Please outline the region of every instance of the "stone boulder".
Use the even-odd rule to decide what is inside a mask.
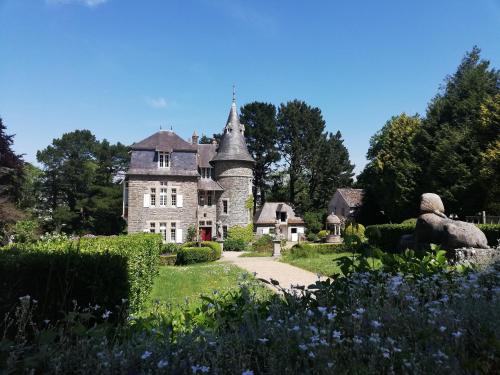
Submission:
[[[477,248],[484,249],[488,248],[487,238],[483,232],[477,227],[474,224],[461,221],[448,220],[443,227],[445,233],[444,237],[443,248],[450,249],[454,249],[466,247],[467,248]]]

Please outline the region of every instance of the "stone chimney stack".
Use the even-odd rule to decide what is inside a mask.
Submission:
[[[199,136],[197,135],[196,130],[193,132],[192,139],[192,143],[193,145],[197,145],[199,140]]]

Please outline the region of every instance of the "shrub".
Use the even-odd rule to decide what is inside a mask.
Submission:
[[[0,249],[0,317],[12,308],[19,297],[28,295],[38,301],[37,317],[44,319],[55,319],[63,312],[69,311],[72,307],[74,299],[80,306],[99,305],[111,310],[117,305],[121,305],[123,300],[128,300],[129,306],[133,312],[137,311],[149,296],[159,265],[160,236],[152,234],[135,234],[124,236],[84,238],[76,240],[41,241],[31,244],[16,244]]]
[[[401,224],[406,225],[414,225],[415,227],[417,220],[417,218],[410,218],[408,219],[407,219],[401,222]]]
[[[187,234],[186,237],[187,241],[191,242],[196,240],[196,229],[194,225],[190,225],[187,230]]]
[[[308,233],[312,232],[313,233],[317,233],[321,230],[323,229],[323,224],[324,220],[323,219],[324,214],[323,210],[318,212],[306,212],[303,217]]]
[[[160,265],[165,266],[172,266],[176,264],[177,256],[177,254],[161,254],[160,257]]]
[[[179,249],[180,247],[181,246],[175,243],[163,243],[161,246],[161,254],[176,254]]]
[[[273,239],[270,235],[266,234],[267,235],[263,235],[253,242],[252,247],[252,251],[257,252],[268,252],[273,250]]]
[[[247,246],[247,242],[241,239],[237,239],[227,238],[224,242],[224,250],[227,251],[242,251],[246,250]]]
[[[306,238],[308,241],[315,242],[319,240],[319,239],[318,235],[312,232],[308,232],[306,236]]]
[[[370,244],[380,248],[386,252],[395,253],[397,252],[398,246],[401,236],[408,234],[413,234],[415,229],[415,225],[395,224],[383,224],[381,225],[376,225],[368,226],[365,231],[365,234]]]
[[[320,231],[319,231],[317,235],[319,239],[319,240],[323,240],[329,235],[329,231],[327,230],[322,230]]]
[[[365,227],[361,224],[353,224],[351,223],[345,228],[344,233],[345,236],[355,235],[359,237],[360,239],[364,239],[365,237]]]
[[[39,237],[39,232],[40,230],[38,222],[35,220],[20,220],[13,226],[12,231],[13,237],[13,241],[17,243],[28,243],[35,242]]]
[[[221,252],[221,247],[219,243],[214,241],[203,241],[199,243],[195,242],[187,242],[182,245],[182,247],[208,247],[212,249],[217,252]]]
[[[292,257],[297,257],[301,258],[306,257],[314,257],[320,254],[329,254],[342,251],[344,250],[344,246],[341,244],[297,244],[290,249],[290,253]]]
[[[488,241],[488,244],[493,247],[495,247],[499,245],[500,235],[500,224],[475,224],[479,227],[478,228],[482,230],[486,236]]]
[[[220,248],[217,250],[211,247],[207,246],[196,247],[192,247],[182,246],[177,253],[177,260],[176,264],[183,265],[207,262],[214,261],[220,258],[221,254]]]
[[[247,244],[251,242],[253,238],[253,226],[254,225],[250,224],[244,227],[242,226],[234,226],[228,229],[228,239],[235,240],[243,241],[246,245]]]

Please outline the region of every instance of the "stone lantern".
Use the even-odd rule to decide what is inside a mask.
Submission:
[[[340,219],[336,215],[332,213],[327,217],[326,224],[326,228],[329,232],[329,234],[326,238],[326,242],[329,243],[340,243],[342,242],[341,237],[341,223]]]

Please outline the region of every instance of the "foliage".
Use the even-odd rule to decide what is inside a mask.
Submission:
[[[253,242],[251,248],[253,252],[272,252],[273,248],[273,237],[270,235],[266,234],[261,236],[254,241]]]
[[[197,236],[196,229],[194,225],[190,225],[187,230],[187,233],[186,240],[189,242],[195,241]]]
[[[303,217],[307,231],[308,233],[312,233],[316,234],[321,230],[322,230],[324,226],[324,222],[325,210],[320,210],[322,211],[306,212],[304,213]]]
[[[251,242],[253,238],[253,224],[249,224],[246,226],[234,226],[228,229],[228,239],[242,241],[245,245]]]
[[[415,229],[415,225],[409,224],[382,224],[380,225],[374,225],[366,227],[365,234],[370,244],[379,248],[387,252],[397,252],[398,246],[401,236],[408,234],[413,234]]]
[[[220,252],[222,251],[221,247],[219,243],[215,241],[204,241],[200,242],[186,242],[181,246],[184,247],[208,247],[212,249],[216,252]]]
[[[324,208],[335,190],[342,186],[348,186],[352,184],[353,170],[354,166],[350,164],[348,152],[344,145],[340,132],[333,134],[325,132],[325,123],[319,108],[312,107],[302,101],[295,100],[280,105],[277,117],[278,137],[278,146],[284,161],[287,167],[288,197],[287,201],[293,205],[299,214]]]
[[[116,305],[122,305],[122,299],[127,300],[132,311],[137,311],[149,295],[158,270],[160,245],[161,241],[159,235],[145,234],[111,237],[84,237],[74,240],[41,241],[31,244],[16,244],[0,249],[0,284],[3,292],[0,297],[0,312],[2,316],[12,308],[20,296],[28,295],[38,301],[37,318],[42,319],[54,319],[60,317],[61,312],[71,311],[75,299],[81,306],[98,305],[112,311]]]
[[[177,262],[177,254],[173,253],[175,254],[169,253],[171,254],[161,254],[160,256],[160,260],[159,262],[161,266],[174,266]]]
[[[194,247],[182,246],[177,253],[177,260],[176,264],[180,265],[184,265],[196,263],[200,263],[214,261],[220,259],[221,255],[220,247],[217,249],[214,245],[213,247],[205,246]]]
[[[161,254],[176,254],[179,249],[181,246],[178,244],[172,242],[168,242],[166,243],[162,243],[161,248]]]
[[[359,237],[360,239],[364,239],[365,237],[365,228],[362,224],[356,223],[350,223],[344,230],[344,236],[348,236],[355,235]]]
[[[21,220],[16,222],[11,231],[13,237],[13,241],[17,243],[26,243],[35,242],[39,237],[39,230],[40,232],[39,223],[35,220]]]
[[[89,130],[77,130],[72,132],[63,134],[61,138],[56,139],[45,149],[37,152],[37,159],[43,166],[44,171],[40,182],[44,205],[43,210],[48,219],[45,223],[48,230],[62,230],[68,233],[82,233],[91,232],[95,234],[117,234],[122,232],[125,226],[125,221],[121,218],[122,210],[122,187],[118,182],[117,177],[127,169],[129,160],[128,149],[120,143],[113,145],[106,140],[98,141]]]
[[[224,242],[224,251],[243,251],[247,250],[248,243],[241,239],[236,239],[228,237]]]
[[[319,254],[328,254],[345,251],[345,247],[340,244],[314,244],[305,243],[301,244],[297,244],[292,247],[288,253],[292,258],[313,257]]]
[[[252,102],[241,107],[240,113],[240,120],[245,126],[245,136],[248,149],[255,161],[253,184],[253,195],[254,199],[250,208],[256,209],[257,204],[263,205],[266,200],[268,188],[267,182],[271,167],[274,163],[278,162],[280,157],[277,148],[277,144],[278,134],[276,124],[276,108],[272,103]],[[257,197],[261,200],[257,203]]]
[[[306,233],[306,237],[307,241],[314,242],[320,241],[319,240],[319,236],[311,231]]]
[[[487,238],[489,246],[494,247],[499,246],[500,244],[500,224],[476,224],[477,227],[484,233]]]
[[[16,338],[3,338],[0,347],[0,366],[8,372],[29,373],[158,373],[261,373],[272,374],[295,373],[420,373],[460,374],[465,373],[495,373],[500,355],[497,343],[500,332],[500,266],[480,273],[437,272],[429,276],[421,276],[387,273],[382,271],[354,272],[351,276],[316,282],[311,289],[282,290],[282,297],[261,300],[245,285],[241,290],[207,295],[193,308],[188,306],[182,311],[155,313],[144,319],[132,319],[130,325],[118,327],[109,336],[105,323],[86,329],[77,329],[85,314],[74,314],[72,320],[53,322],[41,327],[30,325],[31,300],[23,300],[13,323],[20,329]]]
[[[417,218],[408,218],[410,219],[406,219],[401,222],[401,224],[406,225],[414,225],[415,227],[417,220]]]
[[[330,232],[327,230],[320,230],[317,235],[318,235],[319,240],[323,241],[328,236]]]

